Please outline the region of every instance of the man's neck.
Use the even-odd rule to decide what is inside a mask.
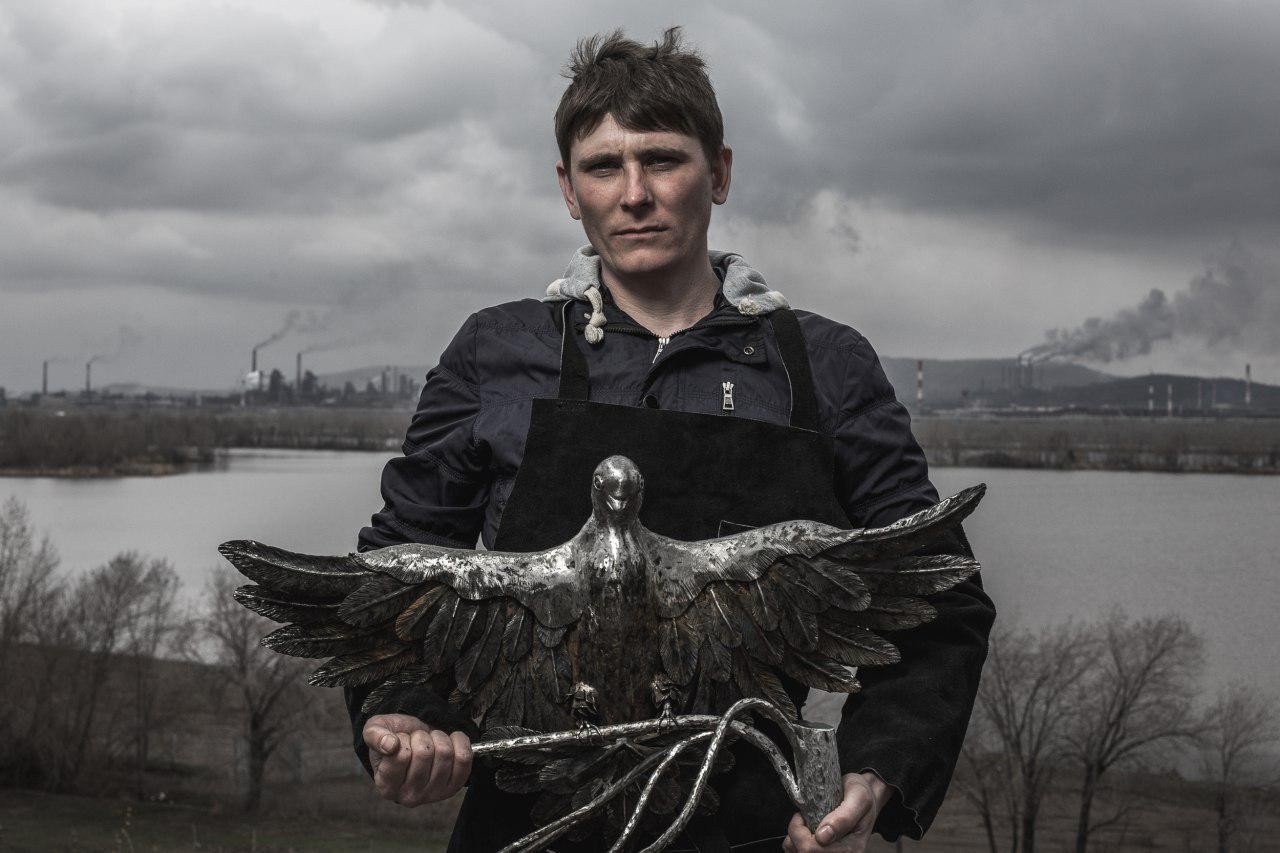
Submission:
[[[703,253],[700,264],[688,269],[640,277],[623,277],[602,265],[601,276],[616,305],[641,325],[659,337],[666,337],[689,328],[710,313],[714,307],[716,294],[720,287],[720,280]]]

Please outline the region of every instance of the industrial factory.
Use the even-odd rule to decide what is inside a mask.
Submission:
[[[1280,387],[1254,382],[1252,364],[1245,364],[1237,377],[1205,377],[1165,374],[1126,377],[1113,375],[1065,359],[1045,358],[1031,351],[1008,359],[913,359],[886,357],[881,362],[900,399],[915,415],[942,414],[959,417],[1014,415],[1112,415],[1162,417],[1280,416]],[[151,387],[122,382],[115,376],[109,384],[95,384],[96,357],[83,362],[83,385],[75,389],[51,385],[51,366],[65,384],[73,363],[66,359],[47,359],[41,364],[39,392],[7,395],[9,405],[75,405],[322,406],[409,408],[415,403],[427,366],[375,366],[319,375],[306,367],[307,350],[296,351],[290,376],[279,368],[259,366],[260,345],[250,350],[248,366],[235,388],[195,390]],[[0,388],[0,406],[7,398]]]

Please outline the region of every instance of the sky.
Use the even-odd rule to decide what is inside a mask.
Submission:
[[[552,115],[565,83],[559,72],[578,37],[619,27],[644,42],[677,23],[708,61],[735,156],[730,200],[713,215],[711,245],[740,253],[791,301],[859,328],[883,355],[932,358],[1009,357],[1030,348],[1123,374],[1160,370],[1235,376],[1251,361],[1256,379],[1280,383],[1280,3],[1223,1],[909,2],[399,2],[364,0],[7,0],[0,8],[0,384],[14,394],[36,389],[47,358],[52,389],[80,387],[90,358],[96,383],[131,382],[202,388],[232,387],[247,368],[251,347],[264,341],[260,363],[292,373],[296,351],[319,373],[372,364],[431,365],[467,314],[489,304],[540,295],[584,239],[556,189]]]

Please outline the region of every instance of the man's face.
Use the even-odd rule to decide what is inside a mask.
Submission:
[[[705,263],[706,241],[712,203],[723,204],[728,194],[732,156],[727,147],[710,163],[698,139],[682,133],[663,131],[635,131],[622,128],[610,114],[587,136],[571,144],[569,164],[557,164],[557,174],[570,215],[582,222],[586,235],[608,269],[623,277],[695,268],[691,264]]]

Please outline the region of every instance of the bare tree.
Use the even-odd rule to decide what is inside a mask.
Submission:
[[[978,813],[983,825],[990,853],[999,853],[997,830],[1000,804],[1007,801],[1007,789],[1013,783],[1005,769],[1008,760],[999,746],[988,715],[979,705],[971,717],[953,782],[962,795]]]
[[[56,552],[47,539],[38,542],[25,505],[11,497],[0,509],[0,687],[10,683],[6,677],[12,651],[16,644],[28,640],[31,621],[39,617],[34,609],[39,600],[56,581],[55,575],[59,562]]]
[[[1235,683],[1221,690],[1206,715],[1202,747],[1202,762],[1206,777],[1213,783],[1219,853],[1228,853],[1243,816],[1242,787],[1255,784],[1269,785],[1277,783],[1272,766],[1270,779],[1264,765],[1268,748],[1280,744],[1280,717],[1277,713],[1275,699],[1248,685]]]
[[[65,646],[66,658],[63,663],[71,672],[61,683],[65,693],[57,699],[64,716],[51,720],[57,727],[60,746],[51,757],[52,786],[56,788],[74,787],[91,755],[95,736],[101,736],[112,711],[119,717],[120,707],[108,707],[107,689],[110,682],[123,672],[121,652],[137,613],[138,603],[146,598],[147,566],[136,553],[126,552],[118,555],[80,579],[71,587],[63,614],[64,636],[58,646]]]
[[[121,648],[123,673],[129,700],[127,728],[131,745],[135,796],[142,797],[152,735],[160,720],[160,710],[164,705],[165,685],[160,675],[163,657],[176,655],[185,650],[191,627],[178,609],[177,596],[181,583],[176,571],[166,559],[144,560],[134,553],[122,557],[128,560],[135,575],[138,592],[130,604],[125,618]]]
[[[1053,778],[1064,762],[1065,738],[1072,708],[1071,697],[1088,670],[1090,642],[1084,630],[1070,623],[1034,633],[1010,628],[996,629],[978,697],[979,731],[988,731],[999,751],[985,757],[974,757],[988,763],[987,775],[997,767],[1004,778],[1002,787],[1011,852],[1034,853],[1040,811]],[[988,845],[995,851],[994,829],[988,826]],[[989,789],[985,796],[991,798],[997,789]]]
[[[1115,766],[1136,761],[1161,746],[1190,742],[1201,728],[1193,710],[1203,658],[1202,641],[1183,617],[1171,616],[1133,620],[1118,610],[1097,625],[1094,658],[1084,679],[1080,680],[1069,738],[1071,753],[1083,773],[1076,837],[1076,853],[1086,853],[1091,832],[1124,818],[1124,810],[1096,823],[1091,812],[1104,775]]]
[[[31,769],[27,747],[30,742],[22,740],[20,734],[27,727],[21,717],[32,712],[27,689],[30,664],[20,667],[14,657],[21,650],[30,655],[28,645],[33,642],[45,620],[50,599],[56,596],[61,582],[57,576],[59,561],[56,551],[47,539],[38,540],[25,505],[11,497],[0,508],[0,765],[10,774],[27,775]]]
[[[233,599],[232,593],[238,583],[238,576],[228,568],[215,569],[207,588],[203,632],[218,672],[224,680],[224,686],[235,692],[241,704],[248,757],[248,775],[244,801],[245,811],[255,811],[261,803],[263,777],[269,759],[293,731],[307,707],[304,677],[306,666],[303,662],[271,651],[259,645],[261,638],[276,627],[273,623],[247,610]]]

